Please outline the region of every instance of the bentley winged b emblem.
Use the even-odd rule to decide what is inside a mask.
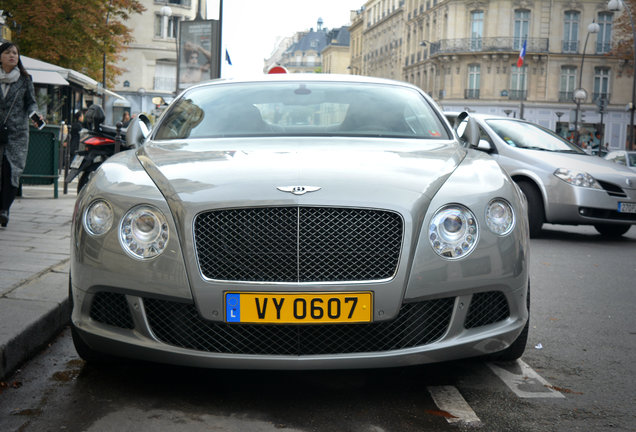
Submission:
[[[315,186],[279,186],[281,187],[277,187],[277,189],[283,192],[287,192],[291,193],[295,195],[302,195],[309,192],[313,192],[321,189],[321,187]]]

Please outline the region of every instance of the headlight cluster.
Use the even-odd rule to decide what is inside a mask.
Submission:
[[[577,186],[598,189],[602,189],[598,182],[590,175],[588,173],[566,169],[567,168],[558,168],[554,173],[555,176],[568,183],[572,185]]]
[[[118,235],[120,244],[126,253],[132,257],[141,260],[154,258],[159,255],[165,250],[169,237],[169,230],[166,218],[160,210],[148,205],[141,205],[133,208],[126,213],[120,222]],[[99,199],[90,204],[85,211],[83,219],[84,228],[89,235],[96,237],[106,234],[112,227],[114,216],[112,208],[106,201]]]
[[[459,204],[452,204],[440,208],[434,215],[430,222],[428,235],[431,246],[438,255],[448,259],[458,259],[469,255],[475,248],[478,242],[480,230],[477,219],[469,209]],[[504,199],[498,198],[491,201],[486,208],[485,217],[486,225],[490,231],[499,236],[506,236],[513,230],[515,223],[515,216],[511,205]]]

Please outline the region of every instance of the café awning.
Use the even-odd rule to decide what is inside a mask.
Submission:
[[[31,75],[34,83],[39,84],[55,85],[59,85],[64,86],[69,85],[69,82],[65,79],[58,73],[53,71],[35,70],[30,70],[28,71]]]

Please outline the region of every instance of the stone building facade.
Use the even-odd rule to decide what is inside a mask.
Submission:
[[[567,136],[572,134],[577,112],[582,139],[604,132],[604,140],[612,148],[624,148],[628,135],[629,113],[624,110],[631,99],[633,81],[632,66],[610,53],[617,15],[607,10],[607,2],[592,0],[369,0],[352,15],[351,73],[358,69],[365,75],[402,79],[420,87],[431,95],[447,110],[467,110],[520,117],[533,121]],[[574,90],[580,87],[586,90],[587,96],[578,107],[573,100]],[[523,64],[518,67],[517,60],[525,42],[526,52]],[[591,33],[587,28],[594,21],[598,26],[598,33]]]

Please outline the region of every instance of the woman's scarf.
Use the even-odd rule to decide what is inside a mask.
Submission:
[[[20,77],[20,71],[18,67],[14,67],[8,74],[0,67],[0,83],[2,87],[3,95],[6,96],[10,85],[13,83],[17,82]]]

